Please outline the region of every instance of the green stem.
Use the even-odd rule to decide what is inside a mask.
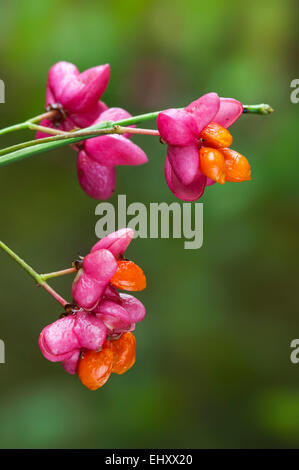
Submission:
[[[39,130],[37,126],[31,126],[35,123],[47,118],[50,119],[57,111],[49,111],[49,112],[39,115],[23,122],[15,125],[0,129],[0,136],[12,132],[26,129]],[[160,111],[156,111],[158,112],[149,113],[137,116],[120,121],[117,124],[124,126],[128,126],[132,124],[136,124],[139,122],[143,122],[149,120],[155,119],[158,115]],[[63,131],[59,131],[54,134],[57,135]],[[48,129],[48,133],[51,133],[51,130]],[[94,128],[98,128],[95,125]],[[90,127],[91,130],[94,127]],[[53,129],[53,133],[56,131]],[[90,128],[85,128],[88,129]]]
[[[50,111],[43,114],[34,117],[28,120],[18,124],[1,129],[0,130],[0,136],[9,133],[16,131],[27,129],[29,129],[31,124],[36,122],[40,122],[42,120],[47,118],[49,119],[53,117],[56,112],[57,111]]]
[[[47,127],[33,125],[35,129],[45,133],[50,133],[54,136],[48,137],[41,139],[37,139],[19,144],[0,150],[0,155],[7,155],[18,150],[21,150],[29,147],[33,147],[41,144],[55,142],[60,141],[78,136],[80,137],[75,142],[83,140],[82,137],[86,139],[89,138],[107,134],[140,134],[145,135],[160,136],[159,131],[151,129],[143,129],[126,127],[120,126],[115,123],[108,123],[110,127],[102,129],[94,130],[88,132],[87,133],[85,129],[77,131],[69,132],[65,132],[53,129],[49,129],[52,132],[49,132]]]
[[[11,132],[30,128],[30,124],[35,123],[47,118],[50,119],[57,111],[49,111],[49,112],[39,115],[21,123],[1,129],[0,130],[0,136]],[[124,126],[128,126],[132,124],[135,124],[154,119],[156,119],[160,111],[140,115],[118,122],[118,124]],[[243,105],[244,109],[244,113],[263,114],[261,115],[269,114],[274,111],[270,105],[266,104],[260,104],[256,105]]]
[[[35,131],[46,132],[47,134],[58,135],[62,135],[71,134],[71,133],[59,130],[60,129],[53,129],[49,127],[41,126],[33,123],[29,123],[28,129]]]
[[[0,130],[0,135],[2,135],[16,131],[17,131],[29,128],[26,122],[25,122],[23,123],[22,123],[7,127]]]
[[[47,112],[29,119],[28,121],[27,119],[27,123],[34,123],[39,122],[45,119],[52,119],[56,116],[60,117],[59,116],[59,112],[58,112],[55,110],[50,110],[52,111],[47,111]]]
[[[0,239],[0,248],[1,248],[12,258],[25,270],[29,273],[31,277],[33,277],[39,285],[41,281],[40,276],[35,270],[22,259],[5,244]]]
[[[63,306],[68,305],[68,302],[64,299],[50,286],[46,283],[42,276],[38,273],[27,263],[21,258],[3,242],[0,239],[0,248],[2,249],[13,259],[36,281],[38,285],[42,286],[49,294]]]
[[[69,145],[101,135],[113,133],[120,133],[114,127],[114,122],[104,122],[98,125],[98,129],[89,130],[87,131],[88,128],[72,133],[63,133],[63,134],[36,140],[30,141],[0,150],[0,156],[3,155],[0,159],[0,166],[1,166],[21,160],[30,156],[34,155],[58,148],[62,146]],[[103,128],[107,125],[107,128]]]
[[[15,146],[9,147],[0,151],[0,167],[22,159],[67,145],[71,145],[79,142],[85,140],[105,134],[118,133],[123,133],[120,129],[125,126],[129,126],[141,123],[149,120],[156,119],[160,111],[134,116],[130,118],[115,122],[108,121],[83,129],[69,133],[65,133],[33,141],[26,142]],[[263,104],[257,105],[244,105],[244,113],[262,114],[263,115],[268,114],[274,110],[269,105]],[[32,122],[41,118],[45,117],[45,115],[40,115],[18,126],[27,126],[27,128],[33,127]],[[34,126],[35,130],[38,127]]]
[[[123,126],[128,126],[136,124],[139,124],[143,122],[156,119],[161,111],[155,111],[157,112],[148,113],[131,117],[117,122],[116,125]]]
[[[45,281],[46,280],[51,278],[55,278],[60,276],[64,276],[64,275],[77,273],[77,269],[75,267],[71,267],[73,268],[70,268],[54,272],[43,274],[40,275],[41,279]]]
[[[244,114],[248,113],[255,114],[266,115],[271,113],[275,111],[274,110],[270,105],[266,104],[260,104],[256,105],[243,105],[243,112]]]

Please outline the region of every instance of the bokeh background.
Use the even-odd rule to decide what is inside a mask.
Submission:
[[[200,250],[184,250],[182,239],[136,239],[127,253],[146,270],[149,288],[138,296],[147,306],[148,317],[136,330],[138,346],[136,367],[123,376],[115,376],[97,393],[86,390],[76,377],[68,376],[59,365],[50,363],[41,356],[37,342],[40,330],[58,317],[62,309],[41,289],[37,289],[31,278],[4,253],[0,253],[0,287],[1,293],[0,336],[6,343],[6,364],[0,365],[0,448],[132,448],[299,447],[299,366],[290,362],[290,341],[299,337],[298,297],[298,165],[297,150],[299,105],[290,103],[290,81],[298,76],[298,44],[295,0],[209,1],[150,0],[92,1],[25,0],[0,3],[0,77],[6,83],[6,103],[0,105],[1,128],[43,112],[46,76],[50,66],[58,60],[72,61],[80,70],[109,61],[112,69],[110,85],[103,98],[110,106],[121,106],[136,114],[167,107],[183,106],[205,92],[216,91],[223,96],[232,96],[246,103],[269,102],[277,111],[269,117],[244,116],[233,126],[234,148],[242,152],[251,161],[253,178],[251,182],[238,185],[213,186],[204,194],[204,244]],[[76,175],[75,153],[68,147],[0,168],[1,203],[0,208],[1,238],[42,273],[69,266],[78,253],[85,254],[95,241],[96,201],[90,199],[80,190]],[[150,161],[145,167],[119,167],[116,196],[110,201],[117,204],[117,194],[126,194],[128,202],[175,202],[164,180],[163,172],[165,148],[153,137],[133,139],[145,149]],[[52,281],[52,285],[69,299],[71,277]],[[31,138],[29,133],[2,136],[1,147]]]

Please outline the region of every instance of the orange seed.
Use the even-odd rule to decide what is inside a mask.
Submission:
[[[110,376],[112,370],[113,360],[113,353],[111,349],[107,347],[98,352],[96,351],[85,351],[79,361],[78,368],[78,375],[83,385],[84,385],[91,390],[96,390],[101,387],[106,383]]]
[[[220,151],[213,148],[205,147],[201,147],[199,152],[200,158],[200,169],[203,174],[215,181],[223,185],[225,182],[226,167],[224,157]]]
[[[204,139],[204,145],[209,146],[207,147],[222,148],[228,147],[232,144],[233,140],[231,133],[225,128],[214,122],[211,123],[203,129],[200,135],[201,138]]]
[[[125,332],[119,339],[114,341],[112,339],[111,343],[113,355],[113,361],[112,372],[118,374],[122,374],[128,370],[134,365],[136,356],[136,340],[134,335],[130,332]]]
[[[120,289],[131,291],[140,291],[146,288],[146,278],[141,268],[132,261],[124,260],[118,260],[118,268],[116,272],[110,281],[113,286]]]
[[[226,168],[226,181],[231,182],[241,182],[251,180],[251,170],[250,165],[248,161],[244,156],[237,152],[231,149],[225,148],[220,150],[224,157]]]

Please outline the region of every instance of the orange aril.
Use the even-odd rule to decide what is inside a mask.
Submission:
[[[200,158],[200,169],[203,174],[215,181],[221,184],[225,184],[226,167],[224,158],[222,154],[219,150],[213,148],[205,147],[201,147],[199,152]]]
[[[228,147],[232,144],[233,140],[232,136],[228,130],[215,122],[212,122],[201,131],[200,137],[204,140],[203,145],[210,147],[219,148],[224,148]]]
[[[118,374],[122,374],[128,370],[134,365],[136,356],[136,340],[134,335],[130,332],[126,332],[117,340],[111,341],[111,345],[113,354],[113,361],[112,372]]]
[[[96,390],[101,387],[106,383],[109,378],[112,371],[113,359],[113,353],[111,349],[107,347],[98,352],[89,350],[89,351],[84,352],[82,356],[79,361],[77,373],[83,385],[84,385],[91,390]]]
[[[110,281],[113,286],[120,289],[131,291],[140,291],[146,288],[146,278],[141,268],[131,261],[125,260],[118,260],[118,267],[116,272]]]
[[[251,170],[250,165],[247,159],[241,154],[229,148],[225,148],[220,150],[224,157],[226,168],[226,181],[231,182],[241,182],[246,181],[251,179]]]

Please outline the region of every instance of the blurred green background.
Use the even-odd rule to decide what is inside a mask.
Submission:
[[[104,387],[95,393],[84,389],[78,379],[65,373],[60,365],[48,362],[41,356],[37,341],[41,329],[61,314],[60,306],[40,288],[4,253],[0,253],[1,305],[0,336],[5,342],[7,363],[0,366],[0,448],[49,448],[132,448],[299,447],[299,366],[290,362],[290,341],[299,337],[298,302],[298,255],[298,174],[297,143],[299,106],[290,102],[290,81],[298,76],[298,43],[295,1],[192,1],[166,0],[87,1],[28,0],[0,3],[0,77],[6,83],[6,103],[0,105],[2,127],[43,112],[46,76],[50,66],[60,60],[72,61],[80,70],[109,61],[112,71],[111,81],[103,99],[111,106],[121,106],[136,114],[167,107],[183,106],[205,92],[216,91],[222,96],[232,96],[246,103],[269,102],[277,111],[269,117],[244,116],[233,126],[234,148],[248,157],[252,167],[253,181],[239,185],[212,186],[204,194],[204,244],[200,250],[184,250],[182,239],[136,239],[127,252],[147,273],[148,288],[138,296],[147,306],[148,317],[137,328],[137,359],[135,367],[122,377],[114,375]],[[98,217],[94,213],[97,202],[87,197],[79,187],[76,175],[75,154],[69,147],[0,168],[1,206],[1,238],[42,273],[67,267],[78,253],[85,254],[96,240],[94,229]],[[128,203],[139,201],[145,203],[176,200],[166,185],[163,174],[165,147],[150,137],[133,139],[144,148],[150,160],[146,167],[119,167],[116,194],[111,201],[117,204],[117,194],[126,194]],[[69,299],[71,281],[70,277],[53,281],[52,285]],[[29,133],[2,136],[1,147],[31,138]]]

